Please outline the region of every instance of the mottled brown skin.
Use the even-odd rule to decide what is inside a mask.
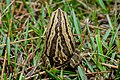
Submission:
[[[76,53],[74,52],[76,52],[75,49],[75,43],[71,28],[71,27],[68,20],[67,15],[66,13],[59,8],[57,10],[52,13],[52,15],[49,25],[47,29],[46,38],[44,50],[42,58],[43,58],[43,63],[44,61],[45,66],[49,66],[53,67],[54,66],[58,66],[63,65],[69,62],[70,62],[70,64],[73,68],[77,62],[78,65],[79,61],[76,61],[79,59],[79,55]],[[75,60],[73,59],[77,58],[77,60]]]

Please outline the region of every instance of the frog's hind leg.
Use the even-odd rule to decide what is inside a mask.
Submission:
[[[80,53],[75,52],[70,61],[70,65],[72,68],[76,68],[80,63],[81,62]]]

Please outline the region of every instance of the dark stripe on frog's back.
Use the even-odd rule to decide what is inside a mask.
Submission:
[[[56,11],[54,15],[52,19],[51,17],[51,21],[53,22],[49,22],[53,24],[49,25],[46,36],[46,41],[45,46],[44,55],[45,53],[47,57],[47,51],[48,47],[51,47],[46,45],[49,45],[48,42],[51,32],[52,27],[54,23],[54,22]],[[50,27],[50,28],[49,29],[49,27]]]
[[[65,21],[65,25],[67,34],[70,41],[70,45],[72,46],[72,50],[74,53],[75,49],[75,42],[76,41],[72,40],[73,36],[71,29],[70,30],[69,32],[68,28],[71,28],[69,23],[67,23],[66,18],[68,17],[65,17],[66,13],[64,11],[63,13],[64,15],[63,16]],[[68,33],[71,32],[71,34]],[[68,20],[68,19],[67,18],[67,20]]]
[[[60,58],[63,64],[66,62],[72,57],[74,49],[75,49],[74,42],[72,39],[73,36],[70,31],[70,34],[69,31],[70,30],[72,29],[67,29],[68,27],[71,28],[70,27],[69,23],[68,23],[66,18],[68,18],[64,16],[67,15],[62,11],[60,11],[61,9],[59,9],[55,11],[52,13],[54,14],[50,22],[51,25],[49,25],[47,35],[45,47],[44,53],[42,54],[46,54],[46,55],[49,59],[50,60],[50,64],[53,66],[54,64],[55,62],[53,59],[55,55],[58,55],[54,52],[56,52],[56,45],[57,43],[58,45],[57,49],[60,50],[60,54],[62,54],[61,52],[62,50],[64,54],[68,57],[66,61],[62,61],[64,60]],[[59,32],[61,38],[61,42],[59,45],[58,43],[60,42],[57,42],[58,38],[58,32]],[[63,28],[64,27],[63,22],[61,22],[62,20],[60,19],[63,18],[65,26],[66,31],[63,33],[62,34],[63,29],[62,31]],[[57,62],[55,65],[60,65],[59,61],[55,61]],[[66,34],[67,35],[69,39],[67,39],[64,35]],[[69,40],[70,42],[65,41],[65,39]],[[56,17],[57,15],[57,21],[55,21]],[[69,47],[72,47],[72,49],[71,51]],[[57,11],[59,11],[59,14],[57,14]],[[55,32],[55,34],[52,34],[52,32]],[[71,46],[66,46],[69,44]],[[58,31],[59,29],[61,31]],[[54,31],[51,30],[53,29]],[[63,25],[63,27],[61,26]],[[53,28],[54,26],[54,30]],[[51,35],[51,39],[50,37]],[[49,47],[49,51],[48,49]],[[61,12],[63,13],[60,13]],[[62,14],[62,17],[61,16]]]
[[[66,42],[64,37],[62,33],[62,25],[61,24],[63,23],[61,22],[61,13],[60,13],[60,10],[58,9],[58,15],[57,15],[57,19],[58,20],[56,26],[55,26],[55,32],[56,33],[51,43],[53,44],[51,45],[50,52],[49,52],[50,56],[49,56],[50,62],[52,66],[54,65],[54,62],[57,67],[59,65],[61,64],[59,62],[62,62],[62,64],[65,63],[68,60],[69,60],[70,57],[71,57],[70,52],[67,45],[66,45]],[[55,54],[57,56],[57,55],[61,55],[62,54],[61,49],[64,49],[62,50],[63,52],[68,57],[66,61],[63,61],[63,59],[59,60],[58,57],[55,58],[55,62],[53,59],[55,57]],[[61,37],[61,43],[59,44],[59,42],[57,42],[57,40],[60,41],[58,40],[58,33],[60,34],[60,37]],[[59,54],[58,53],[55,53],[55,50],[59,50],[60,53]],[[55,46],[58,44],[58,47]],[[55,63],[56,60],[56,63]],[[61,44],[61,46],[60,45]],[[58,31],[59,30],[59,31]],[[62,56],[61,56],[62,57]]]
[[[54,57],[55,56],[56,46],[58,35],[59,34],[55,34],[55,35],[52,41],[50,42],[53,43],[49,46],[50,48],[49,56],[47,57],[49,57],[51,66],[55,65],[54,64],[53,56]],[[55,33],[59,32],[58,31],[57,27],[55,27]],[[57,26],[57,25],[56,24],[56,26]]]
[[[69,59],[71,55],[67,45],[67,42],[65,40],[64,34],[62,34],[62,28],[63,30],[62,25],[62,24],[61,20],[62,22],[61,18],[62,19],[61,15],[63,14],[61,13],[60,12],[58,9],[59,12],[57,12],[61,14],[58,15],[58,22],[60,22],[60,25],[58,25],[59,29],[59,33],[61,38],[61,46],[62,44],[61,49],[63,49],[64,54],[67,56],[68,56]],[[63,11],[61,11],[61,12],[62,12]],[[59,50],[60,50],[60,49],[59,48]],[[62,55],[62,52],[61,53]]]
[[[51,66],[52,64],[52,67],[54,63],[53,58],[55,56],[56,44],[58,36],[58,34],[53,35],[52,33],[53,31],[52,32],[53,25],[56,25],[55,28],[55,33],[57,33],[58,32],[57,27],[58,26],[54,23],[56,22],[55,19],[55,18],[57,15],[56,16],[57,11],[54,11],[52,14],[53,16],[50,20],[49,27],[48,25],[47,31],[46,38],[47,36],[46,40],[44,52],[43,54],[44,54],[49,58]],[[52,35],[52,40],[50,40],[50,36]],[[48,51],[48,48],[50,48],[50,51]],[[49,44],[52,43],[51,45]],[[55,15],[53,15],[53,14],[54,14]],[[51,42],[50,43],[50,41],[51,41]]]

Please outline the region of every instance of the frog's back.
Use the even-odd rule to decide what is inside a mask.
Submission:
[[[44,47],[44,51],[43,55],[44,53],[48,58],[50,60],[50,64],[53,66],[58,66],[63,64],[70,60],[73,55],[73,53],[75,50],[75,43],[71,29],[66,13],[59,8],[57,10],[52,13],[52,17],[50,21],[49,26],[47,30],[45,48]]]

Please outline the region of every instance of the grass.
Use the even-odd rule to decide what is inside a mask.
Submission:
[[[93,78],[94,79],[99,80],[103,79],[104,80],[110,79],[119,80],[120,78],[120,23],[120,11],[119,7],[120,5],[120,1],[114,0],[105,0],[107,1],[99,0],[88,0],[84,1],[78,0],[43,0],[36,1],[32,0],[24,0],[18,1],[14,0],[10,1],[11,0],[4,0],[6,1],[1,0],[0,3],[0,10],[1,8],[0,15],[0,68],[1,80],[26,80],[30,79],[34,80],[39,79],[46,79],[65,80],[63,79],[70,80],[85,80]],[[72,32],[73,32],[76,44],[76,48],[80,51],[81,60],[81,64],[75,69],[73,70],[68,70],[61,68],[62,69],[51,68],[50,70],[45,68],[42,64],[41,59],[42,54],[44,45],[45,37],[45,32],[47,27],[49,23],[49,20],[51,16],[51,13],[58,8],[59,7],[68,14],[69,21],[72,28]]]

